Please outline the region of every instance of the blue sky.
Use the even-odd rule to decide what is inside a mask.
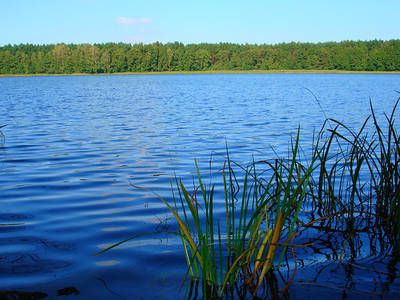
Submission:
[[[400,11],[400,0],[273,0],[204,0],[200,1],[166,0],[148,0],[142,1],[124,0],[0,0],[0,45],[8,44],[29,43],[39,44],[64,42],[68,43],[121,42],[135,43],[139,42],[148,43],[156,41],[167,42],[179,41],[185,43],[212,42],[260,43],[274,43],[296,41],[312,42],[325,41],[387,39],[400,38],[400,23],[397,18]]]

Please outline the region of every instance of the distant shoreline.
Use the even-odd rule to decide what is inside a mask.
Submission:
[[[96,76],[119,75],[184,75],[221,74],[400,74],[400,71],[356,71],[334,70],[214,70],[209,71],[175,71],[153,72],[125,72],[103,73],[68,73],[52,74],[48,73],[18,74],[0,74],[0,77],[30,77],[53,76]]]

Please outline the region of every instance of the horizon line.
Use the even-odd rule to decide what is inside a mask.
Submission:
[[[272,46],[276,45],[289,44],[323,44],[336,43],[336,44],[348,42],[374,42],[372,41],[384,42],[399,41],[400,38],[384,39],[380,39],[376,38],[374,39],[352,39],[319,41],[309,42],[311,41],[298,41],[272,42],[268,43],[268,42],[263,43],[239,42],[220,41],[218,42],[189,42],[187,43],[179,41],[174,41],[164,42],[160,41],[146,42],[106,41],[108,42],[62,42],[40,43],[26,42],[14,43],[0,44],[0,47],[29,45],[38,46],[66,45],[99,45],[114,44],[137,45],[149,45],[160,44],[164,45],[173,44],[183,44],[184,46],[191,45],[202,45],[206,44],[211,45],[225,44],[242,45],[250,45],[255,46],[268,45]]]

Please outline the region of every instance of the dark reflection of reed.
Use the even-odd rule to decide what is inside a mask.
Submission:
[[[44,299],[48,297],[48,294],[44,292],[36,291],[33,292],[23,291],[9,290],[11,291],[0,291],[0,298],[3,299],[14,299],[18,300],[23,299],[28,299],[35,300]]]
[[[28,291],[8,290],[3,290],[5,291],[0,291],[0,299],[25,300],[35,300],[44,299],[49,297],[49,294],[47,292],[39,291]],[[75,287],[74,287],[68,286],[70,287],[65,287],[57,290],[56,293],[57,296],[76,296],[80,294],[80,291]]]
[[[0,125],[0,147],[1,147],[3,146],[5,141],[5,137],[1,129],[5,127],[7,125]]]

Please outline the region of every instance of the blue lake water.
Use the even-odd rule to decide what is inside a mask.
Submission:
[[[17,226],[0,226],[0,290],[43,291],[55,298],[58,289],[75,286],[81,299],[166,299],[183,298],[179,288],[187,268],[177,237],[150,233],[164,231],[174,224],[159,199],[149,191],[155,192],[166,198],[170,197],[170,179],[174,173],[188,181],[194,174],[194,160],[198,159],[201,166],[205,168],[212,155],[216,166],[224,160],[226,142],[234,160],[241,162],[269,158],[287,149],[289,140],[300,125],[304,145],[311,144],[313,132],[320,128],[326,116],[341,120],[357,129],[369,113],[370,98],[379,113],[391,111],[400,89],[400,75],[267,74],[262,75],[151,75],[44,77],[16,77],[0,78],[0,125],[7,124],[2,130],[5,138],[0,147],[0,222]],[[101,255],[93,255],[111,244],[137,234],[141,237]]]

